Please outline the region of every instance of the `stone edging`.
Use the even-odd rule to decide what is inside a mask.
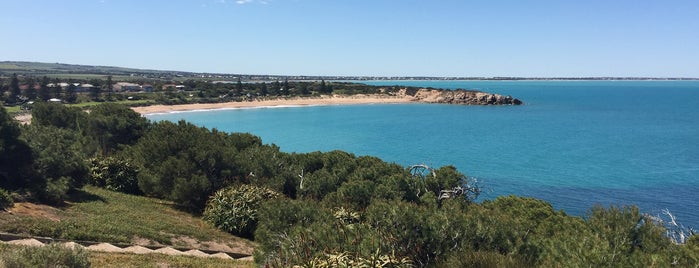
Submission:
[[[227,259],[252,260],[252,256],[248,254],[237,253],[195,249],[182,248],[178,248],[167,246],[146,246],[126,244],[114,244],[89,241],[70,241],[62,239],[56,239],[45,237],[26,236],[0,232],[0,243],[4,243],[16,245],[33,246],[43,246],[52,243],[58,243],[70,248],[81,248],[92,251],[119,253],[144,254],[151,254],[156,253],[170,255],[179,255],[199,257],[205,257]]]

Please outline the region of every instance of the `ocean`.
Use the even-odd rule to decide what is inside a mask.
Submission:
[[[247,132],[260,136],[265,143],[274,143],[287,152],[302,152],[342,150],[359,155],[370,155],[403,165],[424,164],[435,167],[453,165],[466,175],[476,178],[485,191],[478,200],[493,199],[498,196],[511,194],[539,198],[572,215],[584,216],[592,205],[637,205],[643,211],[657,216],[665,208],[677,216],[677,222],[699,228],[699,81],[364,81],[372,85],[402,85],[452,89],[465,88],[513,96],[525,102],[523,106],[469,106],[438,104],[395,104],[341,105],[217,110],[148,115],[151,120],[186,120],[198,125],[230,132]]]

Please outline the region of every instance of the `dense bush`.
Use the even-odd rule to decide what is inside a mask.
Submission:
[[[91,108],[90,112],[87,117],[87,121],[86,126],[83,126],[86,136],[95,140],[100,147],[102,154],[108,154],[119,149],[123,146],[135,143],[146,131],[149,125],[148,120],[126,106],[113,103],[104,103]]]
[[[51,126],[76,130],[78,130],[85,126],[87,114],[77,107],[68,107],[61,104],[50,102],[36,102],[32,108],[32,125]]]
[[[476,267],[578,267],[582,266],[605,267],[632,267],[665,266],[676,263],[691,267],[698,265],[699,248],[692,244],[676,245],[662,235],[663,228],[651,222],[635,208],[593,208],[587,219],[569,216],[560,211],[555,211],[550,204],[536,199],[508,196],[478,204],[462,199],[448,199],[440,203],[375,200],[364,210],[354,211],[344,208],[328,208],[324,202],[296,200],[291,202],[273,201],[264,204],[260,210],[260,220],[255,238],[259,244],[255,256],[258,264],[279,267],[296,265],[311,266],[341,253],[350,255],[353,261],[367,260],[379,255],[392,255],[398,259],[407,258],[416,266]],[[421,199],[436,198],[433,193],[428,193]]]
[[[9,192],[4,189],[0,188],[0,210],[4,210],[4,209],[12,207],[14,201],[12,197]]]
[[[279,193],[273,191],[263,187],[259,187],[251,185],[236,185],[219,190],[215,193],[210,198],[203,213],[203,219],[211,223],[215,226],[223,230],[239,236],[248,237],[252,237],[257,225],[258,218],[257,211],[262,202],[279,197]]]
[[[201,211],[210,195],[217,190],[229,185],[243,176],[235,162],[238,151],[236,146],[243,146],[257,143],[253,141],[243,142],[236,142],[236,137],[219,131],[202,128],[186,122],[181,121],[177,123],[165,122],[154,123],[145,134],[134,146],[130,147],[125,155],[135,163],[140,169],[138,176],[140,189],[147,195],[168,199],[191,211]]]
[[[0,267],[73,267],[77,268],[86,267],[90,267],[89,254],[87,251],[80,248],[72,249],[63,246],[59,244],[51,244],[41,247],[20,247],[4,248],[0,245]]]
[[[86,156],[82,151],[82,136],[71,130],[58,128],[51,126],[32,125],[24,129],[22,136],[32,148],[34,161],[32,167],[34,173],[27,177],[32,181],[27,182],[27,188],[38,195],[38,197],[46,201],[53,202],[59,202],[67,197],[68,191],[82,187],[87,180],[88,170],[86,160]]]
[[[585,217],[571,217],[543,200],[512,196],[500,197],[480,203],[473,202],[478,193],[478,186],[451,166],[439,168],[425,176],[414,176],[403,167],[372,157],[359,157],[340,151],[286,154],[274,145],[264,145],[259,138],[249,134],[231,134],[199,127],[183,121],[150,123],[126,108],[110,105],[94,107],[90,115],[56,106],[38,106],[36,124],[21,128],[0,108],[0,187],[21,193],[29,192],[50,201],[58,201],[85,182],[87,171],[86,159],[93,156],[91,183],[116,190],[169,199],[181,207],[197,213],[203,211],[206,219],[223,229],[236,234],[256,238],[255,260],[260,264],[274,267],[339,265],[461,267],[526,267],[530,266],[551,267],[697,267],[699,263],[699,238],[689,237],[686,245],[678,245],[666,237],[668,229],[656,220],[641,213],[634,207],[593,207]],[[445,196],[443,191],[459,188],[473,190]],[[271,85],[270,94],[278,94],[280,82]],[[351,88],[336,83],[336,89],[350,92]],[[312,94],[315,84],[302,85]],[[283,194],[287,198],[271,198]]]
[[[94,158],[90,159],[90,177],[89,182],[93,185],[106,188],[106,189],[130,194],[139,194],[140,190],[138,184],[138,171],[135,166],[127,160],[116,157],[106,157],[102,158]]]

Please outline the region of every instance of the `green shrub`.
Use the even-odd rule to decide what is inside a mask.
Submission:
[[[317,257],[310,261],[309,266],[312,267],[374,267],[378,268],[401,267],[414,267],[412,261],[406,257],[398,257],[392,254],[390,255],[385,255],[371,256],[367,258],[350,253],[345,252],[336,254],[330,253],[322,257]]]
[[[81,248],[71,249],[58,244],[51,244],[40,247],[20,247],[3,249],[0,253],[0,266],[9,268],[18,267],[90,267],[89,253]]]
[[[203,214],[203,218],[217,227],[233,234],[251,238],[255,230],[258,220],[257,211],[263,201],[277,198],[280,194],[266,188],[249,185],[239,185],[228,187],[218,191],[209,199]]]
[[[90,175],[89,180],[90,184],[110,190],[131,194],[139,194],[140,192],[138,184],[138,170],[135,165],[126,160],[114,157],[106,157],[104,158],[94,158],[90,159]]]
[[[139,169],[138,177],[140,190],[146,195],[171,200],[184,209],[199,213],[203,210],[209,197],[217,190],[242,177],[245,173],[241,173],[238,169],[239,165],[234,162],[237,152],[233,144],[234,138],[223,132],[205,129],[183,121],[176,123],[164,121],[152,124],[145,136],[141,137],[135,145],[130,147],[123,153],[128,156]]]
[[[25,175],[22,187],[35,195],[39,200],[52,203],[57,203],[63,201],[70,190],[81,188],[84,184],[88,176],[88,169],[83,148],[83,138],[78,132],[68,129],[59,128],[52,126],[31,125],[22,129],[22,137],[28,144],[33,152],[32,170]]]
[[[13,199],[9,192],[8,192],[4,189],[0,188],[0,210],[11,207],[13,204]]]
[[[39,192],[41,200],[50,203],[57,204],[68,198],[68,193],[71,188],[71,179],[67,177],[61,177],[57,179],[49,179],[46,183],[45,188],[40,192]]]
[[[520,260],[517,255],[505,255],[490,251],[470,251],[468,252],[453,254],[447,258],[445,262],[440,265],[444,267],[529,267],[530,265]]]
[[[352,251],[339,248],[337,243],[341,235],[332,223],[337,222],[331,210],[323,207],[319,202],[312,200],[288,200],[279,198],[262,203],[258,212],[259,222],[255,234],[255,239],[258,244],[255,249],[255,260],[260,267],[291,267],[296,264],[302,265],[310,262],[313,258],[322,256],[323,248],[331,249],[335,252]]]

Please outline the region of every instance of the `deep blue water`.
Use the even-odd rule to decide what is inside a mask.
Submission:
[[[404,165],[423,163],[433,166],[454,165],[462,172],[478,179],[489,192],[480,199],[491,199],[499,195],[515,194],[540,198],[571,214],[582,215],[594,204],[636,204],[645,212],[658,215],[661,209],[668,208],[684,225],[699,226],[699,81],[373,81],[365,83],[376,85],[395,85],[428,86],[442,88],[469,88],[513,96],[526,102],[524,106],[471,106],[428,104],[389,104],[299,107],[223,110],[152,115],[147,117],[154,120],[187,120],[199,125],[231,132],[249,132],[262,137],[264,142],[278,144],[284,152],[300,152],[342,150],[361,155],[372,155]]]

